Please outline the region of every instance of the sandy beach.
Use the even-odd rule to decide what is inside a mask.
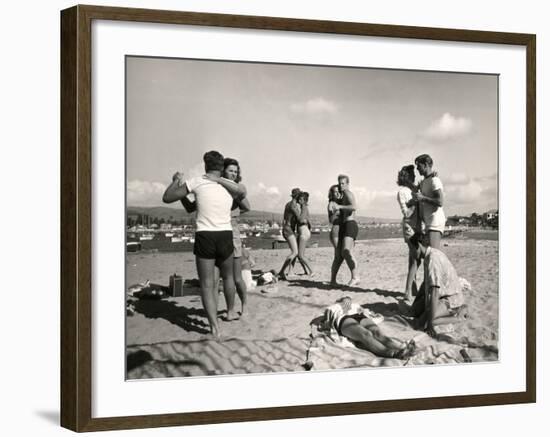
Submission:
[[[183,297],[169,297],[157,300],[145,299],[132,300],[136,313],[127,316],[126,329],[128,379],[164,377],[295,371],[304,371],[306,360],[317,370],[359,367],[401,366],[489,361],[498,360],[498,241],[458,239],[445,239],[442,248],[454,265],[459,275],[471,283],[471,289],[464,292],[468,309],[465,317],[454,324],[441,327],[435,339],[410,327],[407,317],[402,317],[399,304],[406,277],[407,248],[401,238],[359,241],[355,250],[361,282],[357,287],[331,288],[328,284],[333,253],[331,248],[309,248],[306,253],[316,273],[314,278],[297,274],[272,286],[259,286],[249,291],[246,317],[236,321],[223,321],[225,302],[220,293],[219,310],[222,341],[214,341],[209,338],[207,320],[202,307],[198,288],[189,288]],[[310,322],[322,315],[324,309],[343,296],[349,296],[356,303],[385,317],[380,327],[388,335],[404,340],[414,339],[418,346],[417,353],[407,361],[380,358],[347,342],[332,338],[316,329]],[[169,275],[176,273],[187,279],[197,278],[193,253],[142,253],[127,254],[127,287],[146,280],[167,286]],[[271,249],[251,251],[256,263],[254,269],[264,270],[279,269],[289,249]],[[338,279],[339,283],[348,283],[350,271],[343,264]],[[240,311],[240,302],[236,297],[236,309]],[[417,278],[421,283],[422,267]]]

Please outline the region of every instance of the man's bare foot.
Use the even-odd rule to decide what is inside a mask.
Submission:
[[[211,332],[208,334],[206,336],[208,340],[219,340],[221,336],[220,332],[218,327],[211,327]]]
[[[356,286],[360,284],[360,278],[358,277],[354,278],[352,278],[347,285],[348,287],[352,287]]]
[[[339,285],[336,281],[331,281],[330,283],[329,281],[329,286],[333,288],[338,288],[340,287],[340,283]]]
[[[231,321],[238,320],[239,318],[239,316],[237,312],[233,310],[232,311],[228,311],[226,317],[225,321]]]

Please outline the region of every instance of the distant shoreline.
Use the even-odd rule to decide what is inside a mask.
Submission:
[[[187,242],[171,243],[169,238],[160,237],[152,240],[141,241],[141,251],[127,253],[146,253],[169,252],[191,252],[193,249],[193,243]],[[457,239],[461,239],[498,241],[498,230],[474,228],[470,230],[462,230],[444,237],[443,241],[451,241]],[[397,229],[373,229],[361,230],[356,244],[365,244],[366,242],[384,239],[402,239],[401,227]],[[277,241],[273,238],[259,237],[249,237],[245,240],[248,248],[252,250],[261,249],[286,249],[288,246],[285,241]],[[313,234],[311,239],[308,243],[308,248],[327,247],[331,246],[329,239],[329,233],[324,232],[320,234]]]

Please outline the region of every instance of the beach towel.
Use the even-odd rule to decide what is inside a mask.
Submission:
[[[414,365],[463,363],[471,361],[470,355],[475,356],[475,352],[471,353],[468,344],[455,336],[453,325],[436,326],[437,338],[433,338],[423,332],[413,330],[407,320],[399,315],[384,317],[349,301],[342,306],[340,301],[326,308],[322,317],[315,319],[317,323],[311,323],[311,340],[306,355],[307,366],[314,370],[321,370],[362,367],[410,366]],[[343,315],[359,313],[361,311],[382,327],[385,334],[403,341],[414,339],[416,346],[416,352],[413,356],[406,360],[379,357],[371,352],[364,349],[337,332],[336,325]]]

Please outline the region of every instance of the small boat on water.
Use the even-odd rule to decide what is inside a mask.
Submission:
[[[141,243],[137,242],[127,242],[126,244],[127,252],[137,252],[141,250]]]
[[[141,235],[140,235],[139,239],[142,241],[149,241],[154,239],[154,234],[150,233],[145,233]]]
[[[169,238],[174,237],[174,233],[172,232],[166,232],[165,235],[165,237]]]
[[[184,241],[184,237],[178,236],[172,236],[171,239],[171,243],[179,243]]]

